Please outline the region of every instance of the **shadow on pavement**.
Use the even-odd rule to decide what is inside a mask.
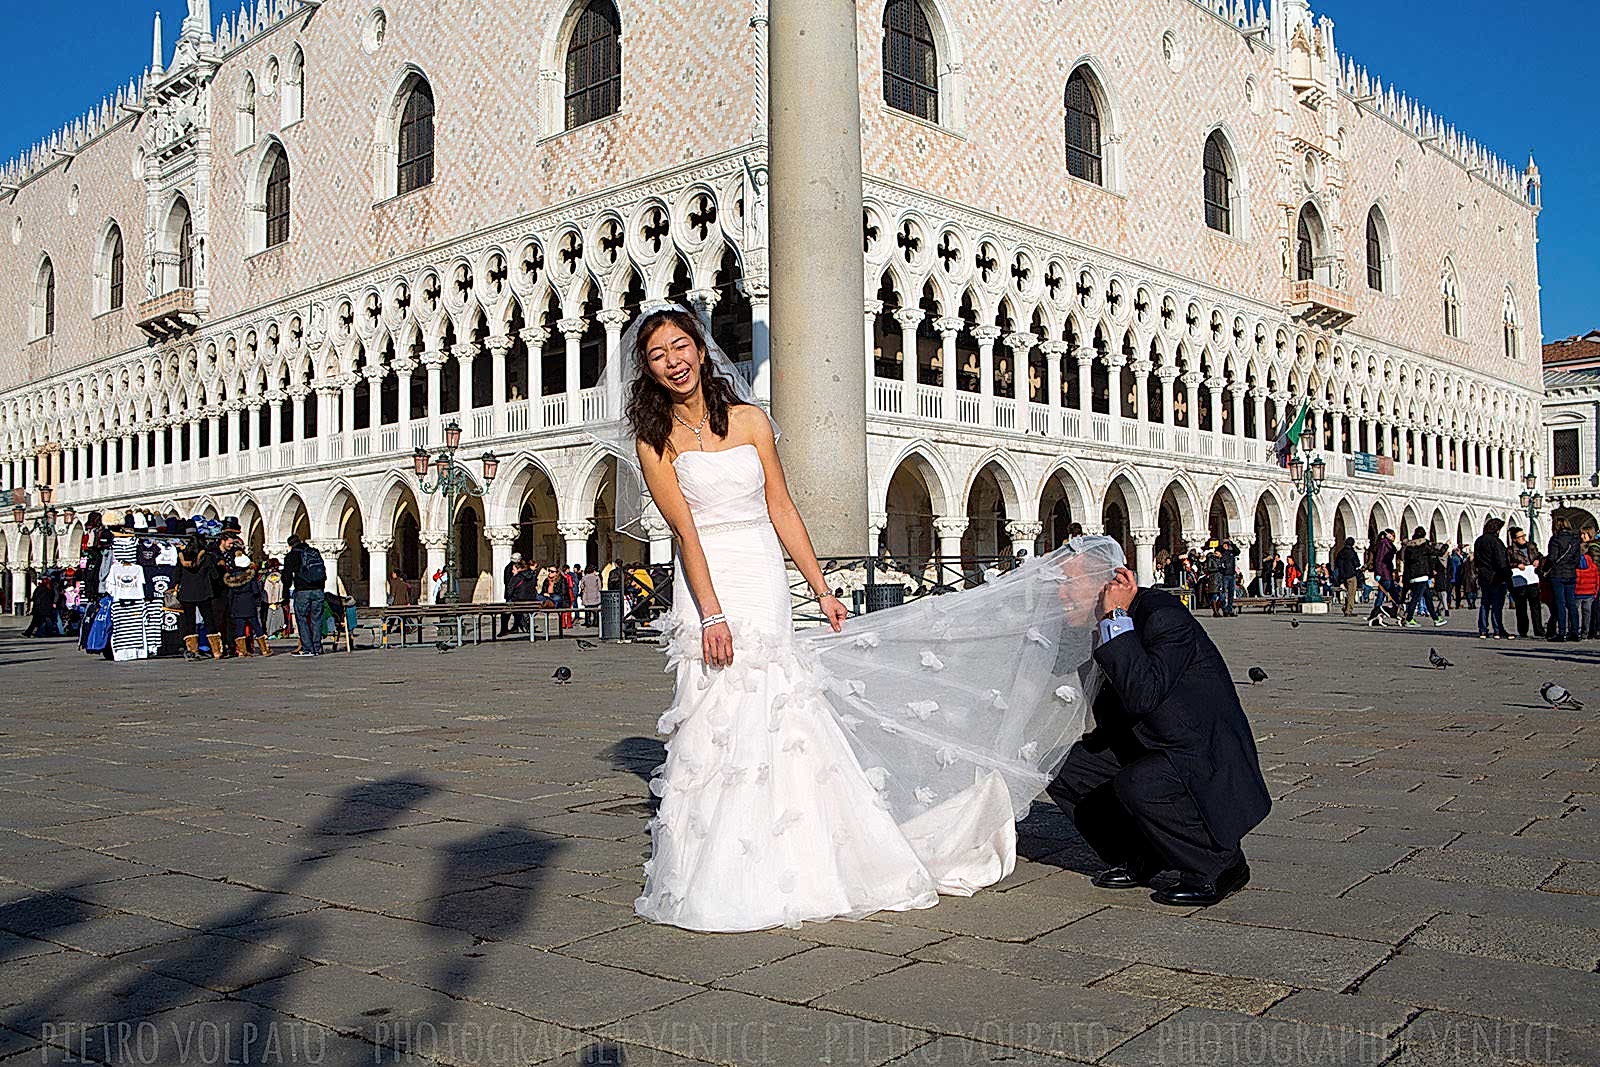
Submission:
[[[662,741],[651,737],[635,736],[622,739],[607,747],[605,754],[614,769],[633,773],[648,783],[655,768],[666,760],[666,751]]]
[[[316,959],[320,924],[272,914],[284,894],[291,894],[320,866],[335,861],[343,849],[365,844],[392,827],[406,807],[436,792],[434,785],[406,777],[349,787],[303,835],[302,854],[268,887],[251,893],[247,903],[202,920],[191,935],[175,942],[108,958],[79,954],[93,965],[64,973],[50,956],[38,969],[47,982],[30,1000],[0,1011],[0,1024],[47,1041],[66,1041],[77,1058],[117,1063],[129,1060],[128,1024],[275,978],[292,979],[306,958]],[[276,1014],[269,1005],[231,1001],[206,1008],[191,1023],[205,1025],[214,1010],[226,1024],[205,1031],[222,1044],[205,1052],[229,1063],[261,1062],[262,1038]],[[94,908],[89,889],[45,893],[34,905],[34,912],[57,918],[52,930],[74,922],[75,906]],[[140,1047],[139,1056],[155,1055],[153,1062],[177,1062],[183,1055],[184,1029],[156,1027],[144,1039],[165,1047]],[[226,936],[229,929],[249,925],[278,951],[264,950],[262,943]],[[317,1046],[304,1048],[302,1062],[316,1062]],[[296,1062],[293,1049],[283,1049],[284,1062]]]

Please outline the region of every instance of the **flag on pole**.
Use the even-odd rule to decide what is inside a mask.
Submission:
[[[1291,455],[1297,446],[1304,431],[1306,415],[1309,409],[1309,401],[1303,400],[1299,404],[1298,409],[1286,418],[1286,424],[1277,437],[1271,449],[1270,455],[1280,467],[1287,468]]]

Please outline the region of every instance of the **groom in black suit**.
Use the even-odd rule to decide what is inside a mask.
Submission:
[[[1048,793],[1073,818],[1081,835],[1112,868],[1093,878],[1103,888],[1145,887],[1164,869],[1179,872],[1178,885],[1155,891],[1153,900],[1175,906],[1210,906],[1247,884],[1250,872],[1239,843],[1266,816],[1271,805],[1252,734],[1224,659],[1194,617],[1175,597],[1156,589],[1139,589],[1132,573],[1121,567],[1100,596],[1100,639],[1093,658],[1107,681],[1094,705],[1095,728],[1074,746]]]

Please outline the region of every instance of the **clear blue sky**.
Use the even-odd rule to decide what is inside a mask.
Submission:
[[[1587,109],[1581,82],[1596,77],[1591,46],[1600,36],[1600,15],[1590,3],[1507,4],[1502,0],[1459,0],[1454,4],[1360,0],[1322,0],[1316,9],[1334,19],[1340,50],[1416,98],[1520,168],[1533,148],[1544,176],[1545,210],[1539,227],[1543,330],[1547,341],[1600,326],[1600,151],[1600,116]],[[79,0],[70,4],[9,4],[0,19],[0,37],[15,43],[0,70],[0,158],[11,158],[17,150],[82,112],[112,86],[125,82],[149,60],[151,14],[161,8],[168,50],[186,9],[185,0],[162,0],[154,6],[118,0]]]

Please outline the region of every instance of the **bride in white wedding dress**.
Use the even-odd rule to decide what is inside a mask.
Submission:
[[[1015,826],[1083,730],[1095,683],[1090,657],[1096,598],[1122,557],[1113,541],[1092,537],[1027,564],[999,581],[854,620],[829,590],[802,520],[786,488],[773,423],[692,313],[669,304],[643,312],[622,345],[631,375],[627,411],[639,467],[619,463],[619,530],[652,502],[671,527],[678,547],[674,605],[666,620],[668,662],[677,679],[675,699],[657,728],[669,736],[666,761],[650,784],[661,803],[651,826],[653,846],[637,914],[698,931],[743,931],[936,905],[939,893],[967,895],[1006,876],[1015,866]],[[818,598],[829,625],[806,634],[794,632],[785,552]],[[626,486],[629,473],[642,474],[649,496]]]

